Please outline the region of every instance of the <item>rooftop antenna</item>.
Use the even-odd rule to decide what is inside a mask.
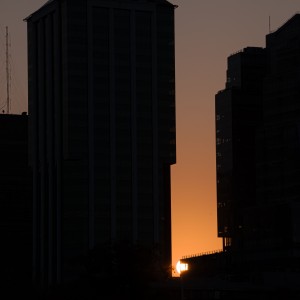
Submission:
[[[271,33],[271,17],[269,15],[269,33]]]
[[[9,39],[8,28],[6,25],[6,77],[7,99],[7,108],[6,113],[9,114],[10,112],[10,76],[9,59]]]

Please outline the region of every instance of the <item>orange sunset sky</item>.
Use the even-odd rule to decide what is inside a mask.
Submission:
[[[176,105],[177,127],[177,164],[172,167],[172,232],[173,266],[182,256],[214,250],[221,249],[221,240],[217,238],[216,194],[215,175],[214,107],[214,97],[217,91],[224,88],[225,80],[227,57],[231,54],[247,46],[265,46],[265,36],[269,31],[269,15],[271,20],[271,30],[275,30],[300,9],[300,1],[290,0],[170,0],[170,2],[179,6],[175,11],[176,61]],[[5,104],[5,26],[9,27],[11,38],[12,72],[12,113],[27,111],[26,24],[23,19],[44,4],[47,0],[0,0],[0,108]]]

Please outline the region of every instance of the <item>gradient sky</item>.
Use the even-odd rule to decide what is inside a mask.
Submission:
[[[217,238],[216,194],[215,173],[214,109],[214,97],[217,91],[224,89],[227,59],[229,55],[247,46],[265,46],[265,36],[269,31],[269,15],[271,20],[271,30],[275,30],[298,11],[300,11],[300,1],[293,0],[169,0],[179,6],[175,12],[176,40],[176,100],[177,130],[177,164],[172,167],[172,214],[173,264],[183,256],[221,249],[221,240]],[[26,23],[22,20],[44,4],[47,0],[0,0],[0,109],[5,103],[5,26],[8,26],[11,37],[12,75],[12,113],[20,113],[27,110],[27,69]]]

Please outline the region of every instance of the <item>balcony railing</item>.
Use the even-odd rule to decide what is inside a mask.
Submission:
[[[203,256],[215,254],[223,252],[223,250],[221,249],[217,249],[219,250],[214,250],[200,253],[188,255],[182,257],[182,259],[186,259],[190,258]]]

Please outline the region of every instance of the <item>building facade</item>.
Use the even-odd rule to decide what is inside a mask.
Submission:
[[[75,262],[93,250],[103,246],[121,242],[155,248],[163,265],[171,265],[171,218],[170,167],[176,161],[175,122],[175,69],[174,46],[174,5],[164,0],[149,1],[65,0],[54,0],[48,2],[26,19],[28,28],[29,92],[29,115],[31,158],[34,181],[34,276],[36,281],[47,284],[65,281],[77,276],[83,267]]]
[[[255,205],[256,165],[255,147],[256,143],[256,129],[262,122],[262,79],[265,72],[266,57],[264,48],[248,47],[237,53],[232,55],[228,59],[228,64],[226,88],[218,93],[215,100],[216,120],[216,143],[217,191],[218,236],[223,238],[223,249],[237,249],[243,246],[243,215],[242,211],[248,207]]]
[[[298,270],[300,259],[299,237],[300,233],[299,217],[300,213],[299,205],[300,201],[299,129],[300,112],[299,108],[300,82],[300,15],[296,14],[276,31],[266,36],[266,45],[265,49],[246,48],[241,52],[229,57],[226,89],[216,94],[216,128],[218,227],[218,235],[224,239],[224,251],[237,251],[237,255],[231,258],[254,265],[259,270]]]
[[[300,205],[300,161],[299,157],[300,137],[299,133],[300,107],[300,14],[296,14],[277,30],[266,35],[266,48],[248,47],[228,57],[227,79],[225,89],[217,93],[215,99],[217,202],[218,236],[223,239],[223,251],[182,258],[181,263],[188,265],[188,269],[181,274],[185,299],[201,298],[210,299],[222,298],[231,299],[280,298],[299,299],[300,261]]]
[[[268,57],[267,66],[268,72],[264,78],[263,101],[263,126],[258,130],[257,139],[257,200],[265,214],[260,212],[259,220],[261,227],[258,245],[267,250],[271,249],[279,257],[288,257],[292,261],[300,256],[300,224],[299,220],[300,212],[300,163],[299,154],[300,140],[299,136],[300,106],[299,100],[300,92],[300,15],[296,14],[277,30],[266,36],[266,49]]]

